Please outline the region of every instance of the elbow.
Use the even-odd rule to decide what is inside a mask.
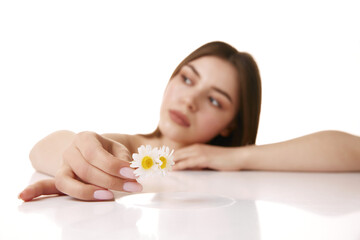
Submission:
[[[38,143],[34,145],[32,149],[30,150],[29,157],[30,161],[32,165],[35,170],[40,171],[39,167],[40,161],[40,157],[41,157],[39,153],[40,142],[38,142]]]
[[[68,131],[64,130],[60,130],[52,133],[39,141],[34,146],[30,151],[29,156],[30,161],[34,169],[38,171],[48,173],[48,165],[52,165],[57,166],[60,164],[58,160],[60,158],[63,151],[68,145],[71,141],[75,133]]]

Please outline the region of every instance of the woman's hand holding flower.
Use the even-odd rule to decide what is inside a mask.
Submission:
[[[130,167],[131,155],[127,148],[123,145],[110,139],[92,132],[83,132],[76,135],[73,142],[63,153],[63,164],[55,176],[55,181],[47,180],[46,184],[41,181],[28,187],[36,190],[32,190],[24,197],[20,196],[23,200],[28,200],[44,194],[64,193],[75,198],[83,200],[106,200],[113,199],[113,193],[107,189],[131,192],[140,192],[142,187],[135,179],[134,170]],[[25,193],[27,189],[22,192]]]

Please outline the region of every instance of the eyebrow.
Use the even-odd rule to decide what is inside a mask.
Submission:
[[[229,94],[222,90],[216,87],[212,87],[213,89],[223,95],[232,103],[233,103],[233,102]]]
[[[188,63],[188,64],[185,65],[189,67],[190,67],[195,74],[199,77],[201,77],[199,73],[194,66]]]
[[[232,99],[228,93],[216,87],[212,87],[212,89],[213,89],[219,93],[223,95],[232,103],[233,103]],[[184,65],[187,66],[196,74],[194,75],[197,75],[200,79],[201,77],[199,73],[194,66],[188,63],[189,64]]]

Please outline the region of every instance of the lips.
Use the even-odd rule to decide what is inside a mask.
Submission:
[[[172,120],[173,121],[179,125],[185,127],[190,127],[190,122],[187,116],[180,112],[175,110],[170,110],[169,113],[170,117]]]

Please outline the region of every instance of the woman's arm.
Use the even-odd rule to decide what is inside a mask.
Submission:
[[[34,168],[38,171],[49,175],[54,176],[62,164],[63,156],[65,150],[69,148],[74,141],[76,137],[76,133],[69,131],[65,130],[61,130],[50,134],[36,143],[30,152],[29,157],[32,164]],[[129,140],[129,135],[119,134],[102,134],[101,136],[115,141],[123,145],[131,151],[133,147],[131,143],[133,142]]]
[[[175,154],[175,158],[176,164],[173,168],[177,170],[192,168],[193,169],[210,168],[218,170],[258,170],[281,171],[317,171],[321,172],[352,171],[360,171],[360,137],[337,131],[323,131],[286,141],[278,143],[256,146],[236,147],[230,148],[207,146],[209,145],[196,145],[186,148],[178,150]]]
[[[61,131],[57,131],[47,136],[38,142],[32,149],[29,155],[30,160],[34,168],[38,171],[49,175],[54,176],[62,164],[62,156],[64,152],[70,145],[73,141],[76,134],[70,131],[62,130]]]
[[[297,171],[315,171],[328,172],[351,171],[360,171],[360,137],[337,131],[323,131],[279,143],[270,144],[256,147],[256,146],[249,147],[246,151],[243,169],[260,170]]]
[[[142,190],[142,186],[135,181],[134,169],[130,168],[131,154],[128,148],[128,144],[130,142],[130,136],[126,135],[113,135],[124,143],[115,141],[108,137],[91,132],[83,132],[76,134],[66,131],[58,131],[46,137],[36,144],[29,155],[36,170],[55,176],[55,180],[45,181],[41,181],[26,188],[20,195],[23,200],[28,201],[42,194],[60,193],[64,193],[79,199],[88,200],[107,200],[113,198],[113,193],[107,189],[122,191],[133,192],[138,192]]]

